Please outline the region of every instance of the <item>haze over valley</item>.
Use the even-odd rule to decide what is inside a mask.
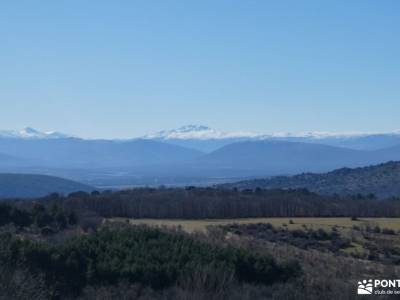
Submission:
[[[26,128],[20,131],[0,131],[0,171],[4,173],[25,173],[44,174],[63,177],[98,187],[122,187],[146,185],[154,186],[165,185],[207,185],[254,177],[264,177],[282,175],[291,175],[304,172],[325,172],[344,167],[361,167],[390,161],[400,160],[400,133],[327,133],[317,132],[313,133],[259,134],[248,132],[221,132],[205,126],[188,125],[177,129],[164,131],[135,138],[122,140],[84,139],[57,132],[44,133],[31,128]]]

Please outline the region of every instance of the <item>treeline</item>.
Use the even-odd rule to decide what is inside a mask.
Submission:
[[[46,291],[44,298],[61,299],[68,299],[80,296],[88,286],[116,286],[121,282],[140,284],[156,290],[162,290],[173,286],[184,285],[189,279],[198,280],[200,284],[207,284],[211,291],[224,283],[223,277],[232,282],[265,285],[269,285],[275,282],[283,282],[301,273],[298,263],[279,264],[270,256],[253,253],[248,250],[230,247],[222,247],[199,241],[181,233],[170,233],[144,227],[105,228],[93,234],[80,236],[60,244],[52,244],[21,239],[10,234],[0,234],[0,270],[4,272],[9,271],[9,278],[13,271],[20,269],[36,278],[42,278],[41,282],[33,283],[32,287],[40,288],[39,284],[43,285],[42,290]],[[15,290],[0,290],[0,294],[12,296]]]
[[[400,198],[395,198],[384,200],[377,200],[373,195],[348,197],[332,196],[323,196],[310,192],[305,189],[282,190],[278,189],[268,190],[259,189],[242,191],[211,188],[199,188],[189,187],[184,189],[180,188],[140,188],[115,192],[108,191],[102,192],[94,192],[90,194],[82,192],[71,194],[61,202],[66,209],[77,212],[88,211],[94,212],[103,217],[150,218],[183,218],[190,219],[213,218],[279,217],[400,217]]]

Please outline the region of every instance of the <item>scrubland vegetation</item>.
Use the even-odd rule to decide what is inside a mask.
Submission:
[[[336,228],[343,232],[347,232],[351,229],[360,228],[373,228],[377,227],[394,230],[395,232],[400,230],[400,218],[357,218],[355,221],[348,217],[325,217],[327,218],[318,217],[298,218],[300,217],[286,218],[275,217],[271,218],[267,217],[268,218],[247,218],[225,219],[156,219],[114,218],[108,218],[107,221],[128,222],[134,225],[145,225],[163,227],[163,226],[174,227],[180,226],[185,231],[189,232],[200,231],[206,231],[208,227],[215,226],[233,224],[247,224],[268,223],[276,227],[283,227],[290,230],[307,228],[314,229],[320,229],[329,230]]]
[[[74,193],[66,197],[54,194],[47,197],[30,201],[25,200],[3,201],[0,206],[0,299],[212,299],[353,299],[356,295],[356,282],[363,278],[398,278],[400,274],[400,224],[399,220],[400,202],[394,198],[381,201],[371,197],[325,197],[303,190],[265,190],[243,191],[202,188],[170,189],[165,188],[153,189],[146,188],[117,192]],[[394,218],[374,218],[385,216]]]

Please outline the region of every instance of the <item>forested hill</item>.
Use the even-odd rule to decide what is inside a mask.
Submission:
[[[74,181],[52,176],[29,174],[0,174],[0,198],[30,198],[41,197],[53,193],[67,194],[78,191],[85,191],[89,192],[95,189],[94,188]]]
[[[400,162],[390,162],[368,167],[349,169],[351,168],[343,168],[327,173],[320,174],[308,173],[292,176],[280,176],[267,179],[260,179],[248,180],[235,183],[225,184],[222,187],[244,189],[267,188],[306,188],[311,191],[321,194],[333,195],[334,194],[345,195],[364,194],[362,195],[373,194],[380,198],[385,198],[393,196],[400,196]]]

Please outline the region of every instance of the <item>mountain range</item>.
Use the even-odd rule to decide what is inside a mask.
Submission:
[[[112,140],[87,140],[76,138],[28,139],[2,138],[0,141],[0,153],[20,158],[26,161],[25,165],[31,167],[82,168],[127,167],[133,166],[154,164],[173,163],[187,161],[202,155],[200,151],[179,146],[150,140],[139,139],[122,141]]]
[[[315,143],[352,149],[359,150],[376,150],[398,145],[400,145],[400,131],[396,131],[384,133],[343,132],[341,133],[316,131],[312,132],[294,133],[284,132],[268,134],[263,134],[245,131],[233,132],[227,132],[219,131],[203,125],[187,125],[176,129],[169,130],[165,130],[143,136],[142,138],[161,141],[165,142],[193,148],[205,152],[211,152],[226,145],[237,142],[246,141],[285,141],[292,142]]]
[[[205,126],[189,125],[173,130],[165,130],[160,132],[126,140],[84,139],[57,132],[42,132],[29,127],[20,131],[0,130],[0,172],[47,174],[71,179],[98,186],[179,184],[214,183],[263,176],[288,175],[306,172],[325,172],[344,167],[359,167],[386,162],[392,160],[400,160],[400,133],[364,134],[359,133],[339,134],[318,132],[301,134],[275,134],[265,135],[248,132],[221,132]]]
[[[285,189],[292,188],[306,188],[316,193],[328,195],[353,195],[360,194],[364,195],[373,194],[379,198],[387,198],[393,196],[400,196],[400,162],[390,162],[382,164],[359,168],[343,168],[326,173],[319,174],[311,173],[307,173],[291,176],[279,176],[270,178],[247,180],[234,183],[223,184],[221,187],[228,188],[249,189],[264,188],[268,189],[275,188],[281,188]]]

